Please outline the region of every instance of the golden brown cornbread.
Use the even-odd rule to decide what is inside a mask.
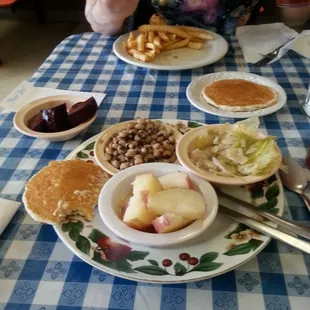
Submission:
[[[66,161],[51,161],[48,166],[44,168],[32,177],[25,186],[25,191],[23,197],[23,201],[26,209],[30,216],[36,221],[51,224],[63,221],[68,215],[80,215],[91,221],[93,217],[93,210],[96,205],[101,188],[108,179],[108,175],[97,166],[91,163],[79,160],[70,160]]]
[[[277,94],[274,90],[267,86],[240,79],[229,79],[227,80],[222,80],[214,82],[203,89],[202,92],[204,99],[210,104],[223,110],[232,111],[252,111],[268,107],[274,105],[277,101]]]

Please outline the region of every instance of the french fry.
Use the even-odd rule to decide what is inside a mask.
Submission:
[[[188,33],[180,29],[173,26],[165,25],[143,25],[138,28],[138,29],[140,32],[145,33],[150,31],[165,32],[171,33],[176,35],[182,38],[189,39],[191,39],[191,35]]]
[[[154,39],[155,36],[154,31],[149,31],[148,34],[147,38],[148,36],[148,42],[153,43]]]
[[[130,55],[133,55],[136,50],[134,49],[129,49],[127,50]]]
[[[133,55],[134,58],[141,61],[145,62],[149,62],[151,60],[149,56],[144,53],[141,52],[137,50],[134,50]]]
[[[168,46],[163,50],[167,51],[165,50],[171,50],[180,48],[185,46],[189,43],[189,39],[185,39],[183,40],[182,40],[178,42],[172,44]]]
[[[202,43],[203,41],[203,40],[196,37],[192,37],[190,40],[193,42],[195,42]]]
[[[153,60],[156,56],[156,54],[154,50],[148,50],[143,53],[146,54],[148,57],[149,55],[150,60],[149,61]]]
[[[211,36],[207,33],[199,32],[186,32],[189,34],[193,37],[194,37],[204,40],[209,40],[210,38],[213,39],[213,37],[209,37]]]
[[[190,41],[189,43],[188,41],[187,47],[188,47],[192,49],[198,50],[202,48],[202,43],[200,42],[194,42]]]
[[[160,15],[154,14],[153,14],[150,19],[149,22],[152,25],[164,25],[166,24],[164,20]]]
[[[147,42],[145,45],[145,47],[149,49],[154,50],[155,54],[159,54],[160,53],[160,49],[153,43]]]
[[[134,33],[132,32],[129,33],[128,41],[135,41],[136,39],[136,37]]]
[[[167,48],[167,47],[180,41],[181,40],[175,39],[177,40],[167,42],[163,44],[162,43],[162,48],[163,50]]]
[[[127,48],[132,49],[133,49],[137,48],[137,41],[127,41]]]
[[[158,36],[156,36],[153,41],[154,45],[158,47],[160,49],[162,49],[163,46],[162,46],[160,37]]]
[[[158,32],[159,37],[165,42],[169,42],[170,40],[168,36],[163,32]]]
[[[207,30],[195,27],[185,26],[181,26],[180,28],[185,31],[188,32],[192,32],[203,33],[207,35],[207,38],[205,39],[210,40],[214,38],[212,36]]]
[[[177,34],[168,34],[168,36],[170,40],[171,41],[175,41],[177,36],[175,35]]]
[[[137,38],[137,49],[138,51],[143,52],[145,49],[145,36],[144,34],[140,34]]]
[[[127,48],[128,44],[128,43],[129,42],[126,41],[122,42],[123,47],[126,48]]]

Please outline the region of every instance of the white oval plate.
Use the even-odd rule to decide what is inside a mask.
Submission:
[[[205,66],[216,62],[225,56],[228,50],[228,43],[224,38],[217,34],[210,31],[210,33],[214,39],[204,41],[203,46],[201,50],[195,50],[187,48],[182,48],[174,50],[161,52],[152,62],[146,62],[139,61],[129,55],[122,43],[128,39],[129,33],[120,36],[113,44],[113,51],[117,57],[125,62],[136,66],[150,69],[165,70],[180,70],[191,69]],[[135,30],[134,34],[139,34],[139,32]]]
[[[218,208],[218,203],[217,194],[210,183],[189,173],[190,178],[198,188],[204,197],[206,208],[205,212],[202,218],[195,221],[186,227],[177,231],[163,234],[149,233],[134,229],[128,226],[119,219],[119,205],[122,198],[132,192],[132,184],[136,176],[145,173],[151,173],[157,177],[173,172],[187,172],[187,170],[180,165],[164,163],[149,163],[128,168],[114,175],[104,186],[101,191],[98,202],[99,213],[105,225],[120,238],[136,244],[146,245],[156,247],[166,247],[182,243],[194,238],[204,232],[213,222],[217,214]]]
[[[186,92],[187,97],[191,104],[200,110],[207,113],[214,115],[230,118],[247,118],[256,116],[258,117],[267,115],[275,112],[282,108],[287,101],[287,97],[286,93],[282,87],[274,81],[268,78],[253,74],[249,73],[239,72],[219,72],[205,75],[195,79],[188,85]],[[276,91],[278,95],[278,99],[276,104],[270,107],[254,111],[244,112],[240,112],[226,111],[218,108],[207,103],[203,97],[202,92],[203,88],[208,85],[216,81],[225,79],[242,79],[267,86],[271,88]]]
[[[152,248],[127,242],[119,238],[103,224],[97,209],[94,218],[91,222],[83,221],[60,225],[54,225],[54,229],[59,237],[74,254],[87,263],[98,269],[113,275],[135,281],[164,284],[169,283],[183,283],[202,280],[214,277],[232,270],[245,263],[257,255],[269,242],[271,238],[254,232],[243,225],[219,213],[208,230],[198,237],[179,246],[174,246],[167,248]],[[278,176],[273,176],[265,185],[261,182],[250,190],[239,187],[220,188],[225,192],[247,201],[253,201],[257,204],[266,203],[266,194],[269,189],[268,197],[275,195],[271,201],[270,210],[282,216],[284,207],[282,184]],[[82,144],[69,155],[66,159],[73,159],[78,158],[83,160],[95,162],[93,151],[94,144],[99,135],[96,135]],[[107,244],[114,249],[113,261],[103,260],[103,249]],[[193,128],[203,125],[196,122],[181,121],[185,125]],[[231,204],[221,198],[219,203],[229,207]],[[178,120],[163,120],[170,124],[177,124]],[[74,241],[70,237],[70,230],[74,230]],[[184,260],[186,256],[191,256],[191,260]],[[78,230],[79,235],[75,236]]]

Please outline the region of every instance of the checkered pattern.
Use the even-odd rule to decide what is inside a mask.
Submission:
[[[103,127],[139,116],[144,117],[194,120],[207,123],[223,122],[228,120],[201,112],[189,104],[185,92],[187,86],[192,79],[207,73],[223,71],[243,71],[259,74],[276,80],[287,92],[288,102],[280,112],[262,118],[262,124],[269,134],[279,137],[278,142],[284,155],[288,154],[296,158],[303,164],[310,141],[310,122],[301,112],[298,102],[304,98],[309,81],[310,61],[291,52],[272,66],[257,68],[245,64],[236,38],[229,38],[229,50],[225,58],[213,65],[193,70],[166,72],[133,67],[117,59],[111,51],[114,39],[89,33],[70,37],[60,43],[31,79],[36,86],[83,91],[106,92],[107,96],[100,109],[97,119],[84,136],[65,143],[50,143],[20,135],[12,125],[13,114],[3,112],[0,116],[0,192],[1,197],[20,201],[24,185],[30,176],[46,165],[50,160],[62,159],[84,140],[99,132]],[[233,271],[212,279],[188,284],[170,285],[157,285],[138,283],[111,276],[86,264],[72,254],[57,237],[51,226],[35,224],[21,208],[0,238],[0,309],[34,309],[38,310],[67,309],[135,309],[166,310],[201,309],[228,310],[268,309],[272,310],[309,309],[310,285],[310,256],[301,253],[286,245],[273,241],[254,259]],[[284,212],[287,217],[302,223],[310,223],[310,214],[298,196],[286,191],[289,208]]]

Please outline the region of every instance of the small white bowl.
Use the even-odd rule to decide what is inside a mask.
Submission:
[[[153,247],[167,247],[187,241],[199,235],[207,229],[212,223],[217,215],[218,207],[218,199],[215,191],[210,183],[195,176],[189,173],[190,178],[197,186],[204,197],[206,204],[206,210],[203,218],[195,221],[188,226],[175,232],[160,234],[144,232],[131,228],[121,221],[119,217],[118,211],[120,200],[127,194],[132,192],[132,183],[137,175],[147,173],[151,173],[158,177],[171,172],[186,171],[182,166],[174,164],[164,163],[148,163],[128,168],[118,173],[109,180],[104,186],[100,194],[98,204],[99,212],[104,224],[120,238],[135,243]]]
[[[125,128],[127,124],[132,122],[132,121],[133,120],[120,123],[110,127],[101,133],[101,134],[96,141],[96,143],[94,147],[94,152],[95,158],[99,166],[104,170],[111,175],[114,175],[120,171],[120,170],[116,168],[107,161],[105,159],[105,150],[111,139],[114,134],[118,133]],[[181,139],[182,135],[180,132],[168,124],[162,123],[163,126],[168,127],[169,127],[169,129],[173,130],[174,134],[175,141],[177,142]]]
[[[181,138],[177,145],[176,151],[178,160],[186,169],[188,171],[210,182],[218,184],[233,186],[239,186],[256,183],[264,180],[276,173],[276,172],[280,167],[282,161],[282,157],[281,152],[278,146],[276,144],[276,148],[279,154],[278,158],[274,160],[273,166],[268,174],[262,175],[244,176],[240,176],[230,177],[217,175],[213,173],[210,173],[198,167],[194,164],[190,158],[189,154],[192,150],[196,148],[195,144],[195,140],[200,136],[206,136],[206,131],[209,129],[215,129],[222,128],[226,126],[230,126],[230,124],[217,124],[213,125],[208,125],[199,127],[188,132]],[[258,133],[258,137],[264,137],[263,133]]]
[[[71,129],[59,132],[51,133],[44,133],[31,130],[28,126],[28,122],[31,118],[37,114],[43,109],[51,108],[57,106],[61,104],[66,103],[68,109],[69,108],[79,102],[87,100],[87,98],[79,96],[61,96],[52,96],[39,99],[29,103],[21,107],[16,113],[13,120],[14,125],[17,130],[23,134],[29,136],[40,139],[44,139],[53,142],[58,142],[70,140],[79,134],[93,123],[96,118],[97,112],[93,117],[87,121]]]

